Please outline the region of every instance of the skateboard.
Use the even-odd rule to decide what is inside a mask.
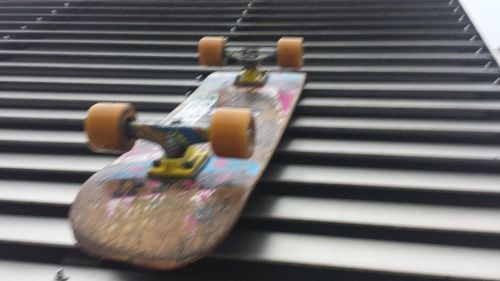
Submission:
[[[248,198],[271,158],[283,134],[304,86],[307,74],[295,71],[302,66],[302,38],[280,38],[275,48],[255,48],[229,47],[224,37],[203,37],[198,46],[200,64],[207,66],[219,66],[233,62],[243,66],[241,71],[212,72],[190,96],[160,122],[150,123],[137,121],[134,105],[123,103],[97,103],[88,110],[84,125],[90,149],[100,152],[123,153],[119,158],[90,177],[83,185],[70,210],[70,222],[78,245],[83,251],[104,259],[116,260],[154,269],[173,269],[189,264],[207,255],[227,237],[240,216]],[[260,70],[261,61],[274,57],[282,69],[275,71]]]

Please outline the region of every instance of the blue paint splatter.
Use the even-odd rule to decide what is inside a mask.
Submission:
[[[250,160],[244,160],[232,158],[223,158],[215,156],[212,156],[201,172],[202,174],[206,173],[208,174],[224,172],[228,172],[237,174],[243,172],[250,176],[256,176],[259,172],[261,167],[257,162]]]

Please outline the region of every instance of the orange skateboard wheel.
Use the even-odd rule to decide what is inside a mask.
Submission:
[[[201,65],[212,66],[222,66],[224,63],[224,55],[225,41],[224,37],[204,36],[199,42],[198,46],[199,62]]]
[[[126,126],[128,122],[135,120],[135,109],[132,104],[124,103],[98,103],[89,108],[86,119],[84,123],[85,131],[87,135],[89,147],[94,151],[121,152],[130,150],[134,146],[135,139],[127,137],[126,132]]]
[[[289,68],[298,68],[302,67],[303,63],[303,37],[283,37],[277,41],[277,62],[279,66]]]
[[[252,156],[255,139],[255,128],[251,109],[243,108],[218,108],[213,114],[211,120],[211,124],[209,136],[210,142],[215,154],[221,157],[244,158],[248,158]]]

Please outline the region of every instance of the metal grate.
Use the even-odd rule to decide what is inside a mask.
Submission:
[[[2,280],[52,280],[60,266],[72,280],[402,280],[436,280],[446,277],[477,280],[500,279],[500,158],[500,107],[499,68],[457,0],[149,0],[1,1],[0,6],[0,275]],[[159,119],[176,106],[210,72],[217,69],[197,66],[196,41],[204,35],[227,35],[232,45],[272,46],[283,35],[304,35],[306,44],[305,68],[310,78],[294,118],[277,153],[235,231],[219,250],[195,265],[175,272],[149,272],[83,255],[74,246],[66,215],[79,186],[89,175],[114,159],[111,155],[93,155],[86,147],[81,124],[87,107],[98,101],[132,101],[149,121]]]

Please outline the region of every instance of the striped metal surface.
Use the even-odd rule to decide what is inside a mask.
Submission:
[[[54,280],[56,270],[62,266],[71,281],[88,280],[421,280],[452,278],[464,280],[499,280],[500,274],[500,106],[499,68],[457,0],[196,0],[66,0],[0,0],[0,280]],[[176,272],[150,272],[107,261],[99,261],[77,251],[65,216],[81,184],[88,176],[114,159],[112,155],[96,155],[87,150],[81,124],[88,106],[98,101],[133,101],[144,120],[156,120],[175,107],[209,72],[220,69],[197,66],[196,41],[204,35],[227,35],[231,45],[272,46],[281,35],[305,36],[305,69],[310,79],[283,141],[235,231],[216,253],[194,265]]]

